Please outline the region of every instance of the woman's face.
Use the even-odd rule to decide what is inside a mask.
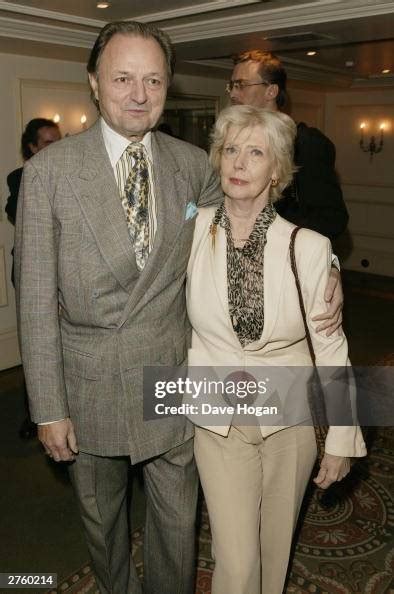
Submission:
[[[258,125],[242,128],[231,125],[228,130],[223,147],[220,164],[221,183],[225,195],[232,200],[243,201],[259,199],[263,206],[268,202],[271,179],[276,177],[274,169],[273,160],[267,145],[266,135],[262,126]]]

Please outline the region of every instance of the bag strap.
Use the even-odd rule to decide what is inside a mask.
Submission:
[[[313,380],[308,391],[308,402],[312,418],[314,429],[317,448],[317,459],[320,464],[325,451],[325,442],[328,430],[328,424],[323,391],[316,364],[316,358],[309,329],[307,323],[306,312],[302,294],[300,282],[298,274],[295,256],[295,239],[297,234],[301,227],[297,227],[292,230],[289,248],[291,264],[291,268],[294,275],[298,296],[300,308],[304,325],[307,343],[314,370]]]
[[[291,234],[289,249],[290,252],[291,268],[294,275],[302,317],[304,325],[308,347],[313,365],[316,368],[316,358],[311,337],[307,322],[306,316],[306,312],[303,299],[300,282],[298,274],[295,256],[295,239],[298,232],[302,227],[298,227],[300,226],[294,228]]]

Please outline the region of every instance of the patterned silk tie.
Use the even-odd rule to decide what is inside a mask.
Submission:
[[[133,161],[125,186],[122,204],[125,211],[128,227],[130,237],[132,241],[136,257],[137,269],[142,270],[146,263],[149,253],[149,214],[148,209],[150,190],[150,184],[148,164],[144,145],[140,143],[130,143],[125,151]]]

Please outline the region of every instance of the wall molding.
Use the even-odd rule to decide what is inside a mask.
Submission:
[[[377,188],[390,189],[394,190],[394,186],[391,184],[379,184],[378,182],[372,183],[366,183],[360,184],[359,182],[347,181],[341,178],[341,187],[347,186],[358,187],[362,189],[366,187],[371,188]],[[394,202],[392,197],[387,199],[389,200],[385,203],[384,198],[382,204],[390,204],[394,207]],[[380,202],[378,201],[374,202],[374,204]],[[379,200],[382,201],[381,197]]]
[[[359,89],[370,88],[374,89],[378,87],[394,87],[394,76],[390,75],[385,75],[381,74],[383,75],[371,76],[366,79],[355,79],[350,86],[350,88],[355,89]]]
[[[37,22],[25,20],[14,19],[0,15],[0,36],[4,37],[8,37],[52,44],[84,48],[92,48],[97,37],[97,32],[92,32]]]
[[[20,77],[16,80],[19,84],[19,95],[21,119],[21,123],[28,122],[36,111],[41,117],[52,117],[55,112],[61,114],[60,127],[63,134],[72,134],[80,132],[84,129],[80,121],[80,115],[85,114],[87,118],[86,128],[90,126],[97,118],[97,111],[90,98],[90,88],[88,82],[59,81],[46,79],[28,79]],[[32,112],[31,105],[35,106]],[[41,110],[45,107],[45,111]]]
[[[267,8],[267,5],[260,5],[259,10],[251,11],[244,15],[232,15],[226,16],[222,15],[216,19],[204,20],[192,23],[173,25],[163,27],[175,43],[250,33],[255,33],[260,25],[262,31],[267,31],[292,27],[300,27],[315,24],[373,16],[383,14],[394,13],[394,4],[390,2],[376,2],[369,0],[346,0],[346,4],[340,0],[320,0],[316,2],[299,4],[295,7]]]
[[[372,232],[365,232],[357,230],[352,232],[352,234],[353,238],[358,237],[377,239],[390,240],[393,244],[394,245],[394,240],[392,236],[393,235],[380,233]],[[387,251],[386,254],[391,254],[394,252],[391,252]]]
[[[18,78],[20,84],[24,87],[29,87],[34,88],[38,86],[41,88],[47,88],[59,90],[65,90],[88,91],[90,92],[89,82],[83,83],[68,81],[60,81],[45,79],[35,78],[37,79]]]
[[[52,20],[100,28],[105,24],[105,20],[85,18],[75,15],[62,13],[57,11],[53,11],[30,6],[20,5],[16,5],[15,3],[6,1],[0,1],[0,9],[11,13],[20,14]]]
[[[161,21],[196,15],[203,13],[244,6],[247,5],[260,3],[262,0],[214,0],[210,2],[198,3],[181,8],[161,11],[156,13],[151,13],[147,15],[141,15],[124,19],[125,20],[136,20],[142,22],[150,22]],[[0,9],[16,13],[53,20],[100,28],[108,21],[105,20],[88,18],[30,6],[16,5],[12,2],[4,1],[0,2]]]
[[[166,25],[162,27],[171,37],[173,43],[209,39],[256,32],[256,30],[269,31],[293,27],[298,28],[315,24],[364,18],[374,16],[394,13],[394,3],[389,1],[367,0],[346,0],[346,3],[341,0],[317,0],[313,2],[305,2],[294,7],[290,6],[269,9],[269,4],[258,2],[255,9],[243,14],[225,15],[220,11],[219,15],[193,22]],[[61,25],[45,24],[41,22],[16,19],[0,15],[0,35],[3,36],[77,47],[91,48],[98,32],[72,29]],[[79,25],[100,29],[106,22],[87,19],[52,11],[46,11],[46,18],[58,22],[75,22],[76,18]],[[40,9],[18,5],[0,0],[0,10],[39,17],[44,16]],[[133,18],[142,22],[158,21],[167,18],[165,11],[153,14],[137,16]],[[198,8],[208,3],[193,6],[194,13],[202,14]],[[224,4],[228,7],[231,1],[216,2],[216,7]],[[174,12],[172,18],[183,16],[179,10]],[[236,7],[233,2],[231,7]]]
[[[393,188],[392,184],[385,184],[377,182],[361,184],[357,181],[355,181],[349,178],[347,179],[343,176],[341,176],[341,187],[348,186],[353,186],[351,187],[357,186],[361,188],[365,188],[366,187],[371,188],[388,189],[392,190]],[[388,204],[394,205],[393,198],[389,199]],[[371,165],[368,161],[369,157],[366,155],[368,165]]]
[[[282,63],[284,64],[289,80],[296,80],[313,83],[320,83],[332,85],[346,89],[350,87],[353,79],[348,75],[344,75],[338,69],[325,67],[323,71],[320,65],[306,64],[298,60],[285,57],[281,57]],[[228,59],[204,59],[200,60],[185,60],[185,63],[199,65],[215,69],[219,68],[231,72],[233,68],[232,60]],[[279,57],[282,52],[278,52]]]
[[[138,16],[125,19],[126,20],[136,20],[142,22],[154,22],[180,18],[181,17],[198,15],[203,13],[239,7],[254,4],[261,4],[261,0],[214,0],[210,2],[198,3],[193,3],[193,5],[171,10],[164,10],[157,13],[151,13],[147,15]]]

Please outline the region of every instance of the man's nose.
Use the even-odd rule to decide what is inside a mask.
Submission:
[[[239,95],[239,90],[238,92],[235,88],[231,89],[231,90],[229,94],[231,103],[234,105],[242,104],[241,103]]]
[[[147,95],[145,85],[143,81],[141,80],[136,80],[132,86],[130,92],[130,93],[132,100],[139,104],[144,104],[147,100]]]

